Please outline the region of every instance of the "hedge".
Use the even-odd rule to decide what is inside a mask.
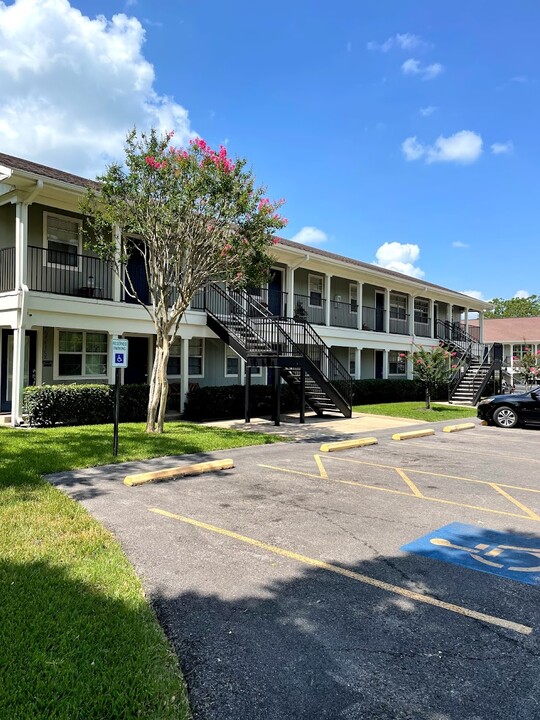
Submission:
[[[33,426],[76,425],[102,424],[112,422],[114,405],[114,387],[101,384],[70,384],[72,385],[34,386],[24,388],[23,401],[23,410],[28,416],[28,423]],[[120,421],[125,422],[145,421],[146,415],[149,389],[148,385],[125,385],[120,387]]]
[[[198,387],[187,393],[183,415],[184,419],[196,421],[216,419],[232,419],[244,417],[245,387],[241,385],[228,385],[230,386]],[[251,415],[257,417],[272,414],[272,387],[268,385],[252,385],[250,389],[250,409]],[[299,398],[292,389],[287,386],[281,385],[281,412],[299,411]]]

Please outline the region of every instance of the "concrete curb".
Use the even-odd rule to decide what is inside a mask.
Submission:
[[[220,470],[227,469],[234,467],[234,463],[232,459],[219,460],[197,463],[180,467],[159,470],[151,472],[129,475],[124,478],[124,484],[131,487],[161,480],[198,474]]]
[[[416,438],[433,435],[435,434],[435,429],[426,429],[424,430],[420,430],[401,433],[397,433],[392,436],[392,440],[398,441]]]
[[[377,438],[371,437],[356,439],[321,444],[320,449],[321,452],[330,452],[378,444]]]
[[[462,430],[473,429],[477,426],[473,423],[463,423],[454,425],[446,426],[441,430],[446,433],[458,432]]]

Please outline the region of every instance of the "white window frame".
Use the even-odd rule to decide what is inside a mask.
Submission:
[[[350,314],[357,315],[358,311],[358,285],[355,283],[349,283],[349,310]],[[356,310],[353,310],[353,301],[356,305]]]
[[[390,293],[390,317],[391,319],[403,321],[407,319],[408,309],[408,300],[407,295],[402,294],[398,293]],[[404,313],[403,317],[400,316],[399,311],[404,309]],[[393,316],[392,312],[397,310],[399,312]],[[397,299],[400,302],[396,302]]]
[[[89,380],[108,380],[109,350],[108,333],[99,331],[88,331],[75,328],[55,328],[54,341],[53,381],[74,380],[80,379]],[[61,332],[73,332],[82,333],[83,337],[81,356],[82,356],[81,365],[82,374],[78,375],[59,375],[59,365],[60,345],[59,341]],[[91,354],[97,354],[106,355],[105,370],[104,374],[95,375],[85,374],[84,371],[86,363],[86,337],[88,333],[93,334],[101,334],[107,337],[107,353],[88,353]]]
[[[323,302],[324,298],[324,276],[308,273],[308,307],[319,308],[320,310],[324,306]],[[312,304],[311,300],[312,286],[313,280],[320,284],[320,294],[317,289],[312,291],[321,295],[321,300],[320,304]]]
[[[428,299],[422,298],[414,298],[414,323],[429,325],[430,320],[429,315],[430,303]],[[417,315],[416,317],[417,309],[419,313],[425,313],[425,319],[417,319]],[[421,307],[417,307],[417,304],[421,305]]]
[[[397,377],[407,377],[407,361],[406,357],[400,359],[400,354],[407,354],[405,350],[388,350],[388,374]],[[390,372],[390,367],[393,362],[391,359],[393,353],[397,354],[395,364],[399,367],[401,364],[403,367],[403,372]]]
[[[64,270],[79,272],[81,271],[82,237],[82,219],[73,216],[45,211],[43,214],[43,265],[47,267]],[[77,260],[76,265],[67,265],[62,263],[52,262],[48,261],[49,251],[48,222],[48,218],[56,218],[76,223],[78,225],[77,240]]]
[[[176,336],[170,345],[170,352],[169,357],[175,357],[179,358],[180,374],[171,374],[167,373],[167,378],[178,379],[181,377],[181,345],[182,341],[180,337]],[[180,347],[178,353],[172,353],[173,345],[174,343],[178,343]]]
[[[225,344],[224,349],[225,353],[224,374],[225,377],[240,377],[241,360],[240,356],[229,346]],[[228,359],[236,359],[237,363],[237,372],[233,373],[228,373]]]
[[[187,370],[189,378],[203,378],[205,371],[205,338],[192,338],[187,341],[188,343],[188,366]],[[193,374],[189,372],[189,359],[192,357],[201,357],[201,374]],[[191,342],[196,340],[201,342],[201,355],[192,355],[190,351],[190,346]]]

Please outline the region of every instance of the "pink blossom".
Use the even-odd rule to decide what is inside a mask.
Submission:
[[[277,244],[279,243],[279,238],[275,237],[272,240],[272,244],[276,245]]]
[[[457,365],[456,364],[452,364],[451,367],[451,369],[456,369],[457,367]]]
[[[423,363],[422,359],[417,359],[416,363],[419,364],[423,364]]]
[[[451,357],[455,357],[457,355],[457,351],[456,353],[455,351],[451,353]]]
[[[399,357],[403,358],[406,357],[405,353],[401,353],[400,352]]]

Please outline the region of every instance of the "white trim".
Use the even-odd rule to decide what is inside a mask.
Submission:
[[[87,333],[96,334],[102,334],[108,337],[108,333],[105,331],[83,330],[75,328],[62,328],[54,327],[53,357],[53,381],[62,381],[69,380],[73,381],[80,380],[108,380],[109,342],[107,339],[106,373],[98,375],[73,375],[61,376],[59,373],[59,332],[77,332],[83,334],[83,344],[81,354],[82,358],[81,363],[81,368],[84,372],[85,365],[86,349],[86,337]],[[102,355],[105,353],[89,353]]]
[[[82,219],[73,216],[43,211],[43,266],[63,270],[81,272],[82,237]],[[77,250],[77,264],[73,266],[60,263],[52,263],[48,261],[49,238],[48,237],[48,217],[53,217],[73,222],[78,225]]]
[[[205,337],[194,337],[187,340],[188,346],[188,361],[187,374],[189,378],[204,378],[205,374]],[[189,372],[189,357],[201,357],[201,374],[193,374]],[[201,355],[191,355],[189,351],[189,343],[196,340],[201,340]]]

